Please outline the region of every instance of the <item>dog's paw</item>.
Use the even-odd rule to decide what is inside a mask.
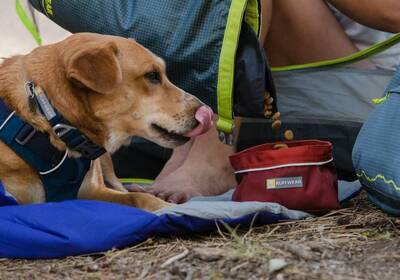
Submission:
[[[173,206],[175,204],[169,203],[163,200],[156,197],[153,197],[153,199],[147,203],[145,204],[147,204],[145,209],[148,211],[152,211],[151,212],[159,210],[163,208],[165,208]]]
[[[145,193],[136,193],[132,192],[126,194],[129,195],[131,199],[131,203],[129,203],[133,206],[144,210],[153,212],[163,208],[169,207],[175,205],[170,203],[169,203],[151,194]]]

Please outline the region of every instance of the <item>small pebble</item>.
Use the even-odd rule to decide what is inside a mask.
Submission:
[[[286,259],[278,258],[274,258],[276,259],[271,259],[269,262],[269,273],[273,273],[278,271],[281,270],[287,266],[288,266],[288,263],[284,260]]]
[[[294,139],[294,134],[292,130],[287,130],[284,132],[284,136],[286,140],[290,141]]]
[[[276,120],[280,119],[281,115],[280,112],[276,112],[272,117],[272,120]]]
[[[87,268],[87,271],[90,272],[95,272],[99,270],[99,266],[96,264],[91,264],[93,265],[89,265]]]
[[[218,260],[222,258],[225,254],[224,250],[217,248],[194,248],[193,250],[194,256],[204,261],[206,261],[210,262]]]
[[[283,149],[288,148],[288,145],[283,143],[278,143],[280,144],[276,144],[272,147],[275,149]]]
[[[280,120],[275,120],[272,124],[272,128],[275,129],[279,129],[280,128],[282,123],[281,122]]]

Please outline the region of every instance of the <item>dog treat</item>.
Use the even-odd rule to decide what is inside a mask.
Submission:
[[[275,129],[279,129],[280,128],[282,123],[281,122],[280,120],[275,120],[272,124],[272,128]]]
[[[288,145],[283,143],[278,143],[280,144],[276,144],[272,147],[275,149],[281,149],[288,148]]]
[[[284,136],[286,140],[290,141],[294,139],[294,134],[292,130],[287,130],[284,132]]]
[[[271,117],[272,113],[272,111],[267,110],[264,112],[264,116],[267,118]]]
[[[281,115],[280,112],[275,112],[277,113],[273,114],[272,119],[272,120],[276,121],[274,120],[279,120]]]

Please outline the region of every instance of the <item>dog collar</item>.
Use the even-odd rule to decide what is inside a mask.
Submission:
[[[69,150],[77,152],[82,156],[91,160],[93,160],[99,157],[106,152],[104,148],[96,144],[92,141],[75,127],[67,120],[52,106],[47,97],[45,92],[39,87],[36,87],[33,82],[26,82],[25,88],[28,95],[30,109],[33,111],[38,111],[45,117],[52,127],[56,135],[65,143]],[[28,141],[35,133],[35,129],[30,130],[32,131],[26,133],[22,142]]]

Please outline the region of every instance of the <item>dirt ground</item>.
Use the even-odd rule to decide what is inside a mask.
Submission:
[[[0,279],[174,279],[327,279],[400,279],[400,219],[385,215],[369,203],[364,194],[350,202],[347,208],[330,213],[322,217],[298,221],[288,221],[257,228],[245,229],[222,228],[213,234],[150,239],[141,244],[120,250],[113,250],[96,255],[73,257],[55,260],[14,260],[0,259]]]

